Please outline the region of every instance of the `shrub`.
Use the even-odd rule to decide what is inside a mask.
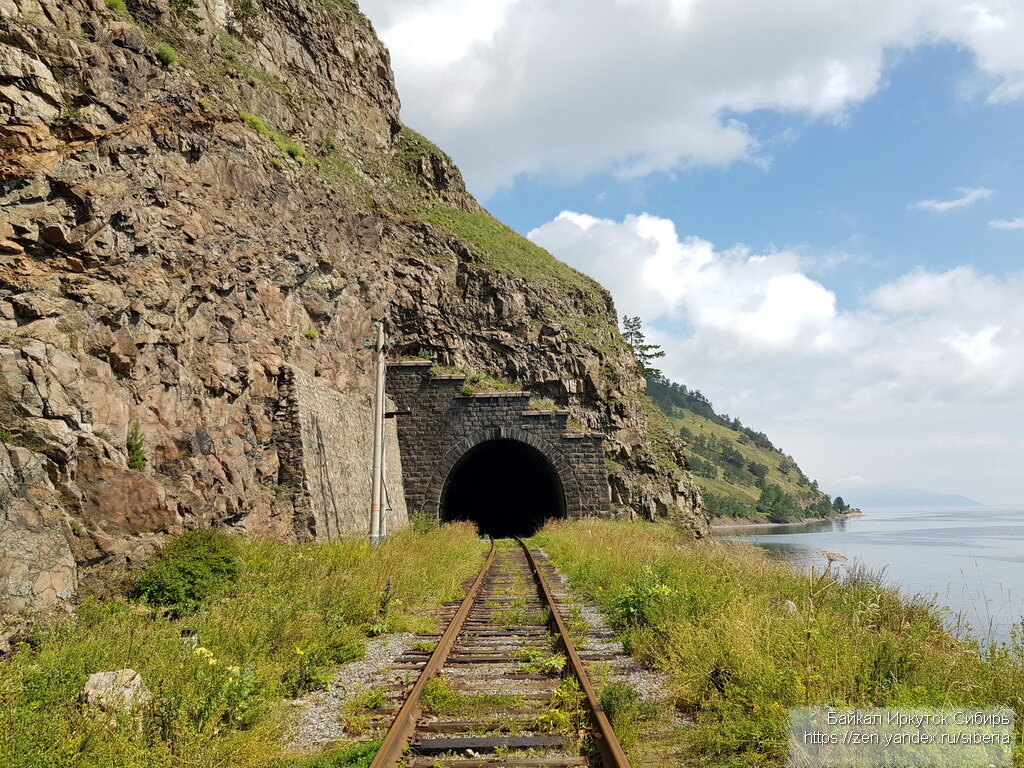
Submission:
[[[121,15],[129,15],[129,12],[124,0],[104,0],[107,7],[112,11]]]
[[[130,469],[141,471],[145,469],[147,465],[147,459],[145,453],[145,442],[144,437],[141,433],[140,426],[136,423],[131,426],[126,442],[127,460],[127,464]]]
[[[192,29],[198,32],[200,19],[195,10],[196,6],[195,0],[170,0],[170,7],[175,16],[187,27]]]
[[[229,590],[238,578],[239,566],[235,542],[226,534],[209,530],[187,532],[176,539],[161,552],[158,562],[142,574],[132,595],[150,605],[168,607],[175,616],[197,610],[204,600]]]

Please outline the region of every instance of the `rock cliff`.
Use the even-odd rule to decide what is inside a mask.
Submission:
[[[338,0],[0,0],[0,516],[0,612],[55,601],[74,590],[75,564],[144,558],[165,533],[202,525],[231,525],[263,535],[297,538],[315,535],[282,474],[281,433],[274,425],[289,365],[342,392],[369,391],[372,361],[363,346],[373,317],[388,317],[398,354],[416,354],[510,379],[569,408],[581,426],[605,432],[613,503],[637,516],[676,516],[699,530],[706,520],[677,440],[657,423],[632,354],[618,333],[609,293],[492,219],[469,195],[448,156],[402,125],[387,52],[353,2]]]

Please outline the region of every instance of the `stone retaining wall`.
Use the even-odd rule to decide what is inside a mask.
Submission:
[[[323,540],[369,534],[373,433],[372,394],[365,392],[341,392],[301,370],[288,367],[280,381],[281,403],[277,417],[280,433],[276,440],[281,458],[280,480],[295,495],[297,534]],[[408,524],[398,437],[393,419],[385,422],[385,488],[386,530],[395,531]]]

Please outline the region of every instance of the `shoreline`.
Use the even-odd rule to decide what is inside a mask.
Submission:
[[[748,518],[725,518],[721,517],[713,518],[710,527],[713,532],[717,530],[741,528],[774,528],[804,525],[809,523],[850,519],[864,516],[864,512],[858,510],[854,512],[832,515],[824,517],[812,517],[783,523],[763,522],[750,522]]]

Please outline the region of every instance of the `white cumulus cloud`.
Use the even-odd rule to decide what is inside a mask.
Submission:
[[[958,191],[961,196],[947,201],[925,200],[911,204],[910,208],[940,212],[969,207],[981,200],[989,198],[994,194],[993,190],[985,188],[960,188]]]
[[[1024,229],[1024,217],[1018,217],[1018,218],[999,220],[993,220],[989,222],[989,227],[1000,230],[1011,230]]]
[[[996,464],[1024,460],[1024,447],[1011,457],[996,451],[993,435],[1016,438],[1017,425],[1024,422],[1024,273],[1001,278],[965,266],[943,271],[917,270],[869,291],[852,308],[840,308],[833,292],[805,272],[803,260],[791,251],[756,253],[740,245],[723,249],[699,237],[680,235],[673,221],[647,214],[629,215],[619,222],[566,211],[529,234],[530,238],[573,266],[597,278],[613,292],[620,312],[643,317],[653,338],[669,352],[663,367],[672,378],[702,389],[720,407],[774,436],[822,479],[848,477],[853,470],[880,484],[917,485],[989,499],[1024,498],[1024,489],[992,474]]]
[[[576,177],[595,171],[612,171],[624,176],[640,176],[654,171],[764,159],[760,144],[744,122],[744,115],[762,108],[840,121],[848,109],[884,88],[886,67],[901,52],[927,45],[948,44],[972,52],[984,97],[995,103],[1024,98],[1024,4],[1016,0],[751,0],[364,0],[360,3],[391,50],[407,122],[451,151],[475,191],[484,197],[524,173]]]

